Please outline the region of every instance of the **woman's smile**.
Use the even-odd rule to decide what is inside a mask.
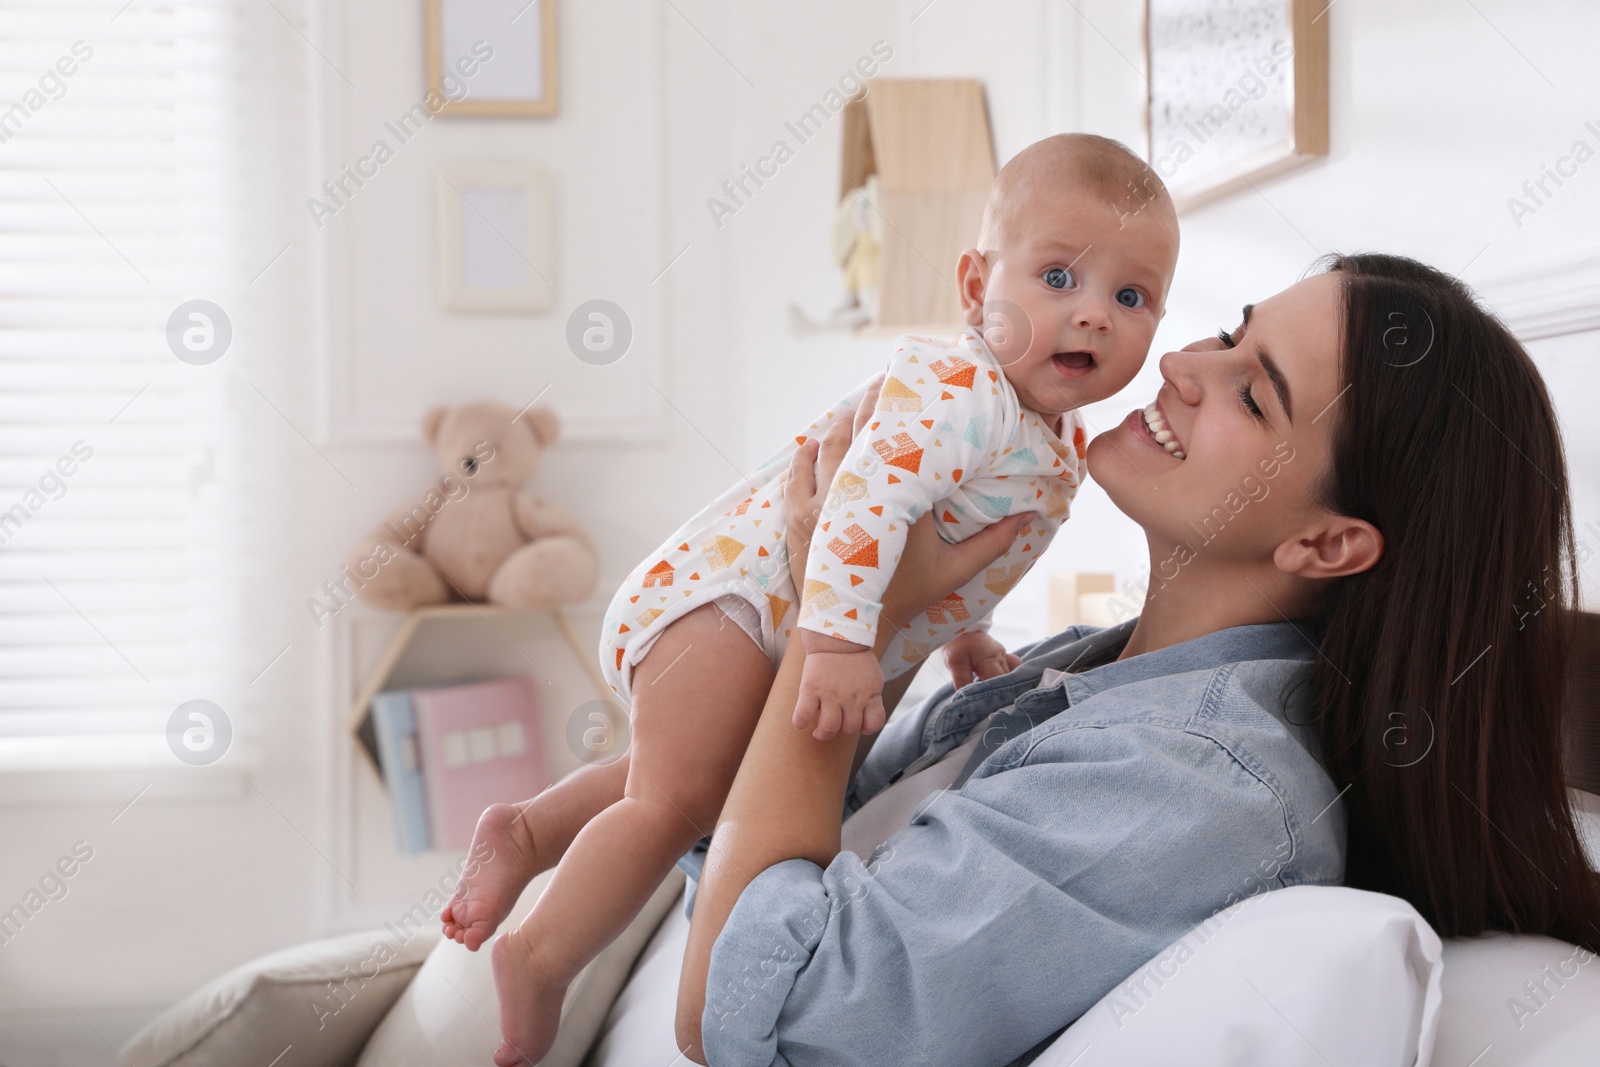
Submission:
[[[1187,455],[1156,401],[1143,408],[1134,410],[1125,420],[1124,425],[1134,436],[1165,455],[1181,462]]]

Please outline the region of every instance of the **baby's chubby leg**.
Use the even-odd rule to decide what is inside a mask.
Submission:
[[[475,951],[486,941],[514,907],[522,891],[535,876],[556,865],[579,831],[590,819],[623,796],[629,762],[627,754],[611,762],[582,767],[533,798],[514,804],[496,804],[485,810],[478,821],[469,854],[473,858],[466,867],[451,898],[439,914],[445,935]]]
[[[633,673],[632,741],[624,797],[592,818],[571,843],[539,901],[521,926],[497,939],[492,949],[504,1041],[494,1058],[499,1067],[540,1061],[554,1040],[564,991],[583,966],[627,927],[676,861],[700,837],[712,831],[768,693],[773,673],[768,655],[711,603],[686,614],[663,631]]]

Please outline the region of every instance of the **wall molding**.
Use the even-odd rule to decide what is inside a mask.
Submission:
[[[1558,254],[1511,268],[1491,277],[1475,287],[1480,296],[1520,340],[1524,342],[1600,329],[1600,245]]]
[[[350,281],[353,259],[349,224],[328,226],[317,234],[313,270],[315,282],[314,391],[316,402],[316,435],[320,444],[356,447],[418,445],[420,415],[378,411],[361,403]],[[629,361],[637,361],[630,390],[619,391],[604,416],[563,413],[562,436],[564,444],[633,445],[665,442],[669,435],[668,408],[649,381],[667,389],[676,348],[671,311],[672,286],[670,276],[648,287],[648,320],[658,324],[661,343],[649,349],[636,334]],[[360,151],[349,140],[349,92],[341,77],[318,67],[315,76],[315,174],[330,174]],[[643,111],[646,143],[640,158],[658,160],[658,167],[640,170],[665,176],[668,164],[665,99],[666,43],[661,13],[644,20],[648,40],[644,60],[636,69],[642,98],[655,101]],[[353,37],[347,30],[347,0],[314,6],[317,36],[343,64]],[[677,250],[670,248],[667,181],[656,182],[651,241],[656,262],[669,264]],[[579,194],[563,181],[558,161],[544,161],[555,175],[557,213],[563,211],[563,199]],[[573,31],[571,18],[561,20],[558,47],[570,48]],[[560,259],[573,253],[557,244],[557,294],[565,271]],[[559,318],[571,309],[558,304],[539,321]],[[419,207],[419,218],[431,219],[434,209],[432,198]],[[563,78],[576,78],[576,63],[566,65]]]

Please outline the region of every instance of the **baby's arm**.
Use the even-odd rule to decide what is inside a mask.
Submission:
[[[830,719],[837,708],[842,729],[866,720],[865,710],[881,708],[862,701],[862,692],[881,693],[882,676],[871,650],[876,640],[882,596],[903,552],[908,525],[991,462],[1001,406],[986,364],[971,362],[964,347],[940,348],[903,342],[890,361],[887,378],[871,420],[854,439],[835,476],[818,519],[807,562],[799,627],[807,655],[794,722],[804,729],[819,715]]]
[[[805,728],[816,722],[814,734],[819,740],[827,740],[840,734],[876,733],[888,718],[882,700],[883,672],[872,648],[802,628],[799,636],[807,654],[802,668],[798,698],[793,720],[797,727]]]

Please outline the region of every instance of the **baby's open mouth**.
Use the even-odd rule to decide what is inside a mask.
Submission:
[[[1051,358],[1056,367],[1064,373],[1071,376],[1082,376],[1092,371],[1095,365],[1095,360],[1093,354],[1087,351],[1056,352]]]

